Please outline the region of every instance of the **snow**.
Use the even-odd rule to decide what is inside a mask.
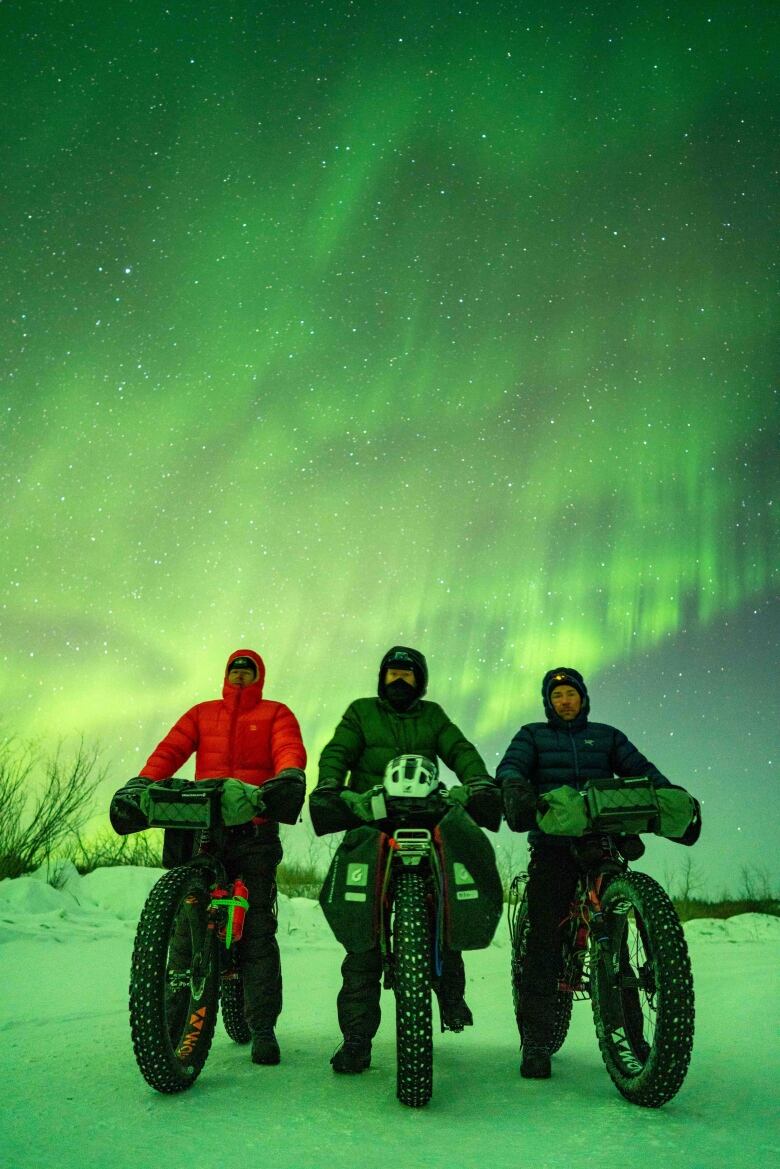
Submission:
[[[396,1101],[392,995],[383,995],[384,1017],[370,1071],[357,1077],[334,1077],[327,1062],[338,1041],[335,1008],[341,954],[315,902],[280,897],[280,936],[285,979],[285,1009],[277,1029],[283,1053],[280,1067],[256,1067],[219,1027],[205,1070],[191,1091],[167,1098],[147,1087],[134,1062],[128,1026],[127,985],[135,922],[146,895],[161,871],[124,867],[99,870],[83,878],[69,868],[55,874],[59,889],[46,883],[44,874],[0,882],[0,1169],[206,1169],[239,1163],[283,1169],[396,1166],[510,1169],[553,1169],[594,1162],[623,1169],[769,1166],[780,1152],[775,1093],[780,1068],[774,1030],[777,1017],[780,919],[750,914],[723,921],[694,921],[687,926],[697,994],[696,1040],[690,1073],[678,1096],[659,1111],[639,1109],[620,1098],[601,1064],[588,1004],[576,1004],[570,1037],[555,1060],[551,1082],[521,1080],[508,977],[508,935],[503,925],[490,949],[466,955],[469,1000],[477,1025],[461,1035],[435,1035],[435,1095],[426,1109],[410,1111]]]

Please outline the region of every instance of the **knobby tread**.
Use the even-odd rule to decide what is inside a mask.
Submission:
[[[641,967],[639,992],[615,991],[615,978],[594,950],[591,957],[591,986],[594,1018],[601,1054],[608,1072],[619,1092],[634,1104],[658,1109],[676,1095],[685,1079],[692,1052],[694,1029],[694,998],[692,972],[683,930],[672,902],[659,884],[646,874],[630,872],[611,878],[601,899],[615,945],[621,945],[620,965],[624,981],[630,963],[633,974]]]
[[[230,1039],[239,1044],[248,1044],[251,1039],[251,1032],[247,1023],[244,1011],[244,1004],[243,981],[239,972],[222,978],[220,988],[220,1002],[221,1012],[224,1028]]]
[[[422,1107],[430,1100],[433,1088],[433,1045],[430,931],[427,911],[424,878],[419,872],[403,870],[398,874],[394,911],[394,936],[397,1057],[397,1096],[402,1103],[411,1107]]]
[[[152,888],[139,920],[132,959],[129,1001],[132,1042],[137,1063],[146,1082],[160,1093],[177,1093],[192,1086],[203,1067],[212,1041],[218,1007],[219,973],[215,934],[206,928],[206,912],[210,897],[207,876],[196,868],[183,866],[169,871]],[[169,954],[177,920],[179,924],[176,934],[185,950],[196,947],[203,961],[196,975],[181,974],[182,985],[173,997],[167,987],[171,960]]]
[[[517,1027],[522,1041],[521,1014],[520,1007],[529,923],[528,918],[527,889],[526,885],[512,922],[510,972],[513,1002]],[[572,1015],[573,997],[571,993],[559,990],[556,997],[555,1014],[549,1051],[551,1055],[560,1050],[567,1036]]]

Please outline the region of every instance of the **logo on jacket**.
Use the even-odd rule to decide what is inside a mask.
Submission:
[[[595,740],[589,739],[585,739],[584,742],[587,745],[591,746],[595,745]]]

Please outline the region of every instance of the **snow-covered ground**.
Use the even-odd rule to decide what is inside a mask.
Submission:
[[[477,1024],[463,1035],[436,1036],[434,1100],[422,1111],[406,1109],[395,1100],[393,1000],[383,997],[384,1018],[370,1071],[358,1077],[334,1077],[327,1062],[338,1041],[335,1011],[341,948],[331,937],[316,902],[280,898],[280,933],[285,979],[285,1008],[278,1030],[283,1055],[280,1067],[256,1067],[219,1027],[206,1067],[191,1091],[171,1097],[157,1094],[144,1083],[134,1062],[128,1026],[127,986],[134,927],[144,898],[160,871],[116,867],[80,877],[72,870],[59,891],[37,876],[0,883],[0,1169],[217,1169],[221,1166],[276,1169],[387,1166],[465,1169],[563,1169],[588,1164],[626,1169],[755,1166],[779,1164],[777,1027],[780,920],[753,914],[724,921],[696,921],[685,928],[693,959],[697,1006],[695,1051],[686,1083],[675,1099],[658,1112],[633,1107],[618,1095],[601,1064],[588,1004],[577,1004],[571,1031],[548,1083],[521,1080],[508,977],[508,941],[505,926],[490,949],[467,955],[468,997]]]

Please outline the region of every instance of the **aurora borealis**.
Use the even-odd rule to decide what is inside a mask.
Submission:
[[[777,667],[776,561],[777,409],[772,380],[777,136],[770,49],[778,34],[773,6],[495,3],[170,3],[31,0],[3,5],[3,465],[3,704],[5,729],[23,736],[100,738],[117,782],[135,772],[172,721],[191,703],[217,694],[227,652],[250,644],[266,657],[269,693],[298,713],[312,762],[349,699],[371,691],[380,654],[395,641],[420,646],[431,664],[431,694],[494,761],[521,722],[538,717],[538,684],[545,669],[565,661],[586,673],[596,718],[617,722],[665,772],[703,796],[713,827],[698,851],[709,880],[718,886],[717,856],[737,838],[736,864],[769,863],[766,811],[777,725],[756,702]]]

